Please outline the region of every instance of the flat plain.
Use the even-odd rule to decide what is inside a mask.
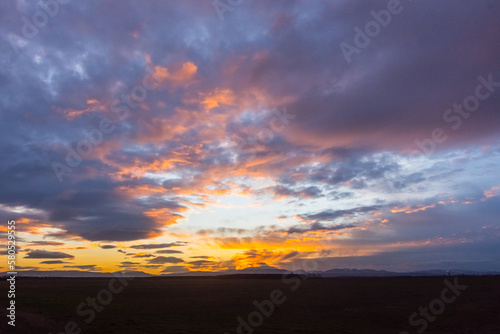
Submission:
[[[87,297],[96,298],[101,289],[108,289],[110,278],[18,278],[16,286],[16,327],[14,332],[4,316],[0,327],[1,333],[66,333],[65,326],[72,321],[68,333],[257,333],[275,334],[288,333],[344,334],[371,333],[398,334],[403,331],[415,333],[422,328],[422,321],[418,327],[410,325],[409,316],[421,307],[428,307],[433,300],[441,298],[441,292],[446,286],[444,279],[454,282],[454,277],[379,277],[308,278],[290,277],[286,281],[280,276],[244,276],[240,277],[172,277],[134,278],[121,292],[112,294],[112,300],[100,310],[90,322],[89,306],[82,307],[81,311],[87,311],[86,316],[78,315],[77,308],[81,303],[87,303]],[[468,286],[456,298],[428,322],[424,333],[456,334],[463,333],[495,334],[500,333],[500,276],[457,276],[458,284]],[[271,300],[272,292],[281,291],[280,305],[264,303],[268,314],[262,316],[254,302],[261,303],[266,300]],[[0,287],[4,291],[8,291],[6,281],[2,280]],[[241,325],[237,317],[245,320],[246,325]],[[435,308],[441,303],[435,302]],[[425,318],[418,316],[414,320]]]

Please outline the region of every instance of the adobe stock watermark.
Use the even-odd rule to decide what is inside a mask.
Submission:
[[[111,111],[118,117],[114,122],[108,118],[102,118],[97,127],[87,130],[82,131],[84,138],[75,144],[75,148],[65,145],[66,155],[64,162],[53,161],[51,164],[54,172],[59,181],[62,182],[64,175],[72,173],[73,169],[79,166],[85,158],[90,156],[94,149],[102,143],[105,135],[110,134],[116,129],[116,123],[123,121],[130,116],[131,110],[136,109],[140,103],[146,99],[148,94],[148,90],[154,90],[162,83],[154,76],[154,69],[147,65],[145,70],[150,74],[145,77],[140,85],[136,85],[127,95],[121,94],[119,99],[115,99],[110,105]]]
[[[471,113],[476,111],[480,108],[481,103],[489,99],[500,85],[500,82],[494,81],[493,74],[489,74],[487,78],[480,76],[478,78],[479,83],[476,87],[473,94],[466,97],[460,105],[456,103],[450,108],[443,112],[443,122],[451,124],[451,129],[455,131],[459,129],[463,123],[464,120],[469,118],[472,114]],[[416,153],[422,152],[426,155],[430,155],[434,153],[438,144],[442,144],[449,138],[444,129],[440,127],[437,127],[431,131],[430,137],[422,140],[415,139],[415,143],[420,150],[415,152]]]
[[[122,273],[118,274],[114,272],[113,276],[108,283],[107,288],[104,288],[98,291],[95,298],[87,297],[85,301],[81,303],[77,306],[75,311],[77,315],[85,319],[82,320],[87,324],[89,324],[96,318],[96,312],[102,312],[105,306],[109,305],[113,301],[113,296],[122,292],[129,284],[128,280],[133,280],[135,277],[126,276]],[[78,334],[82,333],[81,326],[76,321],[70,320],[64,325],[64,331],[55,334]],[[49,334],[53,334],[51,331]]]
[[[353,38],[353,43],[352,45],[346,42],[341,42],[339,46],[348,64],[352,63],[352,58],[354,54],[360,55],[361,51],[370,45],[373,39],[379,36],[383,29],[385,29],[392,21],[394,16],[401,14],[403,12],[404,8],[400,0],[389,0],[385,9],[379,10],[380,11],[371,10],[370,13],[373,19],[366,23],[364,27],[364,30],[357,26],[354,29],[355,34]],[[411,2],[413,0],[407,0]]]
[[[50,19],[55,17],[60,12],[60,6],[68,4],[71,0],[41,0],[37,2],[39,8],[32,16],[31,20],[25,16],[22,17],[22,22],[21,31],[22,37],[15,33],[11,32],[7,35],[7,37],[12,47],[16,53],[19,53],[19,48],[24,47],[34,38],[38,35],[40,29],[44,28],[49,23]]]
[[[427,307],[419,307],[418,312],[412,313],[409,317],[409,326],[416,327],[416,333],[423,333],[427,329],[429,322],[434,322],[437,318],[437,316],[442,314],[445,310],[447,304],[451,304],[460,296],[462,291],[466,290],[468,286],[458,284],[458,278],[455,276],[453,283],[446,279],[443,281],[446,286],[441,292],[439,297],[431,301]],[[398,334],[409,334],[411,332],[403,331]]]
[[[10,321],[8,321],[8,325],[15,327],[16,317],[16,279],[17,275],[16,266],[16,221],[14,220],[8,220],[7,225],[8,225],[7,230],[7,248],[8,260],[7,265],[9,270],[6,274],[9,287],[7,294],[9,301],[7,309],[8,312],[7,317]]]
[[[213,6],[219,17],[222,22],[224,19],[224,13],[228,11],[233,11],[237,6],[241,5],[244,1],[245,0],[214,0],[213,2]]]

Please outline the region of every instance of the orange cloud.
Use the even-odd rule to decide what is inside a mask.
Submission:
[[[251,249],[244,252],[239,253],[235,254],[232,260],[234,264],[237,269],[243,269],[249,267],[258,267],[264,264],[274,266],[278,264],[285,259],[289,259],[299,255],[299,252],[288,250],[278,250],[256,249]]]
[[[65,119],[72,120],[85,114],[87,114],[93,112],[102,112],[106,111],[106,108],[104,104],[95,99],[89,99],[85,102],[87,103],[87,107],[83,109],[77,110],[79,109],[67,109],[63,111]]]
[[[201,104],[205,106],[205,110],[208,111],[213,108],[217,107],[221,105],[230,105],[234,103],[235,99],[234,93],[228,89],[221,89],[217,88],[215,91],[206,95],[202,95],[202,100]]]
[[[163,208],[161,209],[153,209],[144,212],[145,215],[151,218],[165,226],[176,224],[179,219],[184,219],[185,217],[181,215],[171,212],[170,209]],[[178,211],[184,211],[188,208],[182,208]]]
[[[500,186],[495,186],[489,189],[490,190],[485,190],[484,193],[484,197],[482,200],[484,201],[490,198],[496,197],[500,195]]]
[[[16,219],[16,229],[18,232],[21,231],[25,233],[27,233],[35,235],[39,235],[45,233],[41,230],[45,229],[54,227],[52,225],[44,223],[43,223],[39,220],[35,219],[23,218],[18,218],[20,219]]]
[[[191,80],[197,72],[197,67],[194,63],[189,61],[182,64],[181,68],[176,70],[170,71],[165,67],[157,66],[152,63],[150,55],[146,55],[146,61],[148,65],[153,69],[152,74],[153,78],[159,81],[169,81],[178,83],[185,82]]]
[[[392,213],[398,213],[403,212],[408,214],[417,212],[422,211],[424,211],[428,209],[433,208],[437,205],[433,204],[431,205],[426,206],[422,206],[410,207],[412,206],[404,207],[396,207],[392,209],[391,210]]]

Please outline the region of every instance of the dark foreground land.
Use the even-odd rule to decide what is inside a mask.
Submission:
[[[8,324],[4,314],[0,328],[1,333],[66,333],[65,326],[69,322],[67,333],[238,333],[238,315],[249,324],[242,325],[240,333],[264,333],[268,334],[287,333],[371,333],[398,334],[402,331],[415,333],[427,323],[426,333],[453,333],[500,334],[500,276],[473,277],[469,276],[458,276],[458,284],[468,286],[457,296],[448,289],[443,296],[449,303],[442,302],[442,292],[447,286],[443,281],[447,278],[452,284],[455,277],[411,277],[302,279],[289,277],[288,282],[279,277],[210,278],[135,278],[120,292],[113,293],[108,305],[103,305],[96,301],[100,312],[95,312],[95,318],[90,321],[92,307],[87,305],[87,297],[96,298],[102,289],[109,291],[110,278],[18,278],[16,285],[16,326],[14,332]],[[275,311],[262,317],[254,303],[272,299],[283,303],[273,306]],[[434,315],[429,311],[430,321],[419,315],[414,318],[415,326],[409,325],[409,316],[421,307],[427,308],[431,305],[438,314]],[[100,300],[106,303],[110,293],[101,291]],[[7,292],[7,285],[4,279],[0,284],[1,291]],[[266,302],[264,312],[269,312],[271,302]],[[120,284],[115,280],[114,290],[119,290]],[[76,308],[83,303],[79,316]],[[271,293],[278,288],[284,295],[277,292]]]

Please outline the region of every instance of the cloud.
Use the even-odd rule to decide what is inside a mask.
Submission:
[[[211,234],[223,235],[230,234],[236,234],[240,235],[249,232],[249,230],[247,229],[239,228],[235,228],[219,227],[221,228],[213,229],[203,229],[196,232],[196,234],[203,236]]]
[[[194,261],[186,262],[190,265],[192,265],[196,267],[202,267],[208,265],[212,265],[216,263],[215,261],[201,260],[198,260]]]
[[[179,241],[177,241],[172,243],[152,244],[146,244],[136,245],[130,246],[130,248],[137,249],[154,249],[167,248],[171,247],[182,246],[187,245],[187,242]]]
[[[234,266],[235,268],[242,269],[248,267],[256,267],[264,265],[277,265],[286,260],[286,263],[292,259],[299,257],[300,253],[299,251],[289,251],[273,250],[261,249],[263,250],[255,249],[251,249],[234,255],[231,260],[231,264],[224,264],[227,265]]]
[[[316,222],[304,227],[298,226],[291,227],[285,232],[289,234],[300,233],[304,233],[318,231],[336,231],[345,229],[349,229],[356,228],[357,226],[353,224],[342,224],[325,226],[322,223]]]
[[[66,253],[60,252],[51,252],[43,250],[33,250],[28,253],[24,258],[43,259],[49,259],[66,258],[73,259],[74,257],[75,256]]]
[[[333,191],[328,194],[328,198],[334,201],[336,201],[351,198],[355,196],[354,192],[343,192]]]
[[[176,257],[172,257],[158,256],[158,257],[148,260],[148,263],[153,264],[158,264],[173,263],[173,264],[185,262],[181,259]]]
[[[113,245],[99,245],[100,248],[105,249],[113,249],[118,247],[114,245]]]
[[[39,263],[44,264],[60,264],[69,263],[64,261],[58,260],[49,260],[47,261],[43,261]]]
[[[64,245],[64,243],[51,241],[32,241],[28,243],[30,244],[28,245],[33,246],[60,246]]]
[[[403,189],[411,185],[420,183],[426,180],[423,173],[421,172],[417,172],[403,177],[399,180],[397,180],[393,181],[393,184],[394,188],[399,189],[397,190]]]
[[[291,252],[282,257],[281,261],[282,260],[285,260],[293,258],[299,255],[299,252],[297,251],[291,251]]]
[[[138,253],[133,255],[134,258],[146,258],[155,257],[155,255],[151,254],[142,253]]]
[[[16,266],[16,269],[23,270],[40,270],[40,267],[32,266]]]
[[[156,251],[156,253],[161,254],[181,254],[184,252],[177,250],[158,250],[160,251]]]
[[[182,266],[167,266],[160,272],[169,273],[177,273],[188,272],[189,270],[189,268]]]
[[[84,270],[90,270],[92,271],[97,270],[99,269],[95,266],[97,265],[67,265],[63,267],[66,268],[74,268]]]
[[[298,198],[303,199],[317,198],[323,196],[321,189],[316,186],[303,187],[298,189],[294,189],[286,187],[282,185],[275,186],[266,188],[262,190],[273,194],[276,198],[289,197],[294,197]]]
[[[149,269],[158,269],[162,267],[162,265],[145,265],[142,267]]]
[[[358,207],[350,209],[344,210],[326,210],[318,213],[312,214],[303,214],[297,215],[301,218],[307,221],[333,221],[337,219],[342,217],[349,216],[366,213],[379,210],[381,209],[381,206],[367,206],[365,207]]]
[[[139,266],[137,265],[141,265],[140,263],[136,262],[126,261],[124,261],[120,263],[119,267],[124,268],[133,268]]]
[[[187,1],[160,2],[148,7],[139,0],[129,0],[116,6],[94,0],[69,7],[23,47],[5,39],[2,55],[0,105],[2,120],[0,127],[0,216],[16,218],[17,226],[34,240],[42,238],[55,241],[33,241],[28,247],[62,246],[68,242],[129,242],[135,250],[153,250],[188,245],[184,242],[153,244],[157,238],[184,238],[194,246],[206,247],[206,240],[228,247],[260,248],[262,261],[276,261],[289,251],[265,253],[264,248],[312,247],[324,238],[335,238],[338,230],[350,238],[332,240],[332,248],[373,242],[382,247],[400,247],[410,240],[417,243],[437,234],[444,237],[475,229],[462,216],[482,226],[496,226],[490,198],[498,195],[496,170],[499,163],[500,93],[496,83],[479,91],[491,94],[472,111],[460,114],[454,106],[475,95],[481,77],[500,82],[498,38],[500,7],[479,1],[438,2],[431,7],[407,2],[401,20],[395,20],[348,62],[339,45],[354,42],[354,27],[366,24],[371,10],[387,6],[387,1],[325,1],[314,3],[253,2],[243,9],[226,12],[223,29],[211,2]],[[38,10],[36,2],[3,2],[0,32],[21,34],[20,16]],[[65,253],[29,251],[27,257],[58,258]],[[115,8],[124,14],[124,25],[104,17]],[[99,136],[97,131],[102,120],[109,120],[113,130]],[[430,140],[435,129],[441,129],[447,139],[437,144]],[[61,183],[54,170],[54,162],[67,167]],[[432,148],[432,155],[417,154],[419,143]],[[277,226],[259,226],[287,213]],[[229,202],[240,206],[238,214],[229,208],[218,209]],[[406,211],[388,213],[389,203],[396,205]],[[443,224],[453,219],[460,223],[443,231]],[[317,233],[316,240],[305,240],[301,233]],[[291,218],[298,217],[305,224],[290,226]],[[248,221],[244,229],[237,223],[242,217]],[[484,197],[485,212],[476,211]],[[204,223],[218,221],[227,228]],[[242,254],[242,265],[252,262]],[[142,92],[141,101],[129,100]],[[463,209],[449,204],[460,201]]]

